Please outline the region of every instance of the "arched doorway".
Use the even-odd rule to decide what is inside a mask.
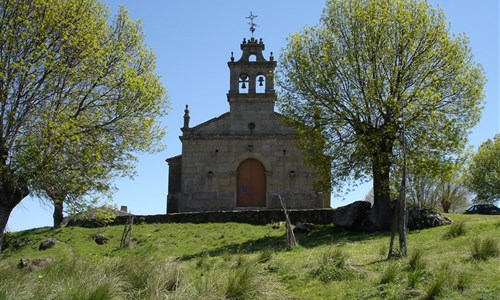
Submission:
[[[266,207],[266,185],[265,170],[262,163],[255,159],[247,159],[240,164],[238,168],[237,179],[237,207]]]

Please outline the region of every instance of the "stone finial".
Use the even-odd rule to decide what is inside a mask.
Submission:
[[[182,128],[189,128],[189,121],[190,119],[188,106],[187,104],[184,111],[184,127]]]

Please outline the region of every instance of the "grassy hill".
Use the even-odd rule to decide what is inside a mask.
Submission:
[[[291,251],[285,251],[285,228],[270,225],[259,226],[235,223],[183,224],[138,224],[133,227],[133,247],[119,248],[123,225],[95,229],[72,227],[59,229],[41,228],[6,234],[6,250],[0,256],[0,299],[436,299],[500,299],[500,261],[498,255],[500,239],[500,216],[447,215],[455,221],[454,225],[410,232],[408,236],[409,258],[385,260],[390,236],[386,233],[368,234],[347,232],[327,225],[317,226],[312,232],[295,235],[300,245]],[[51,259],[46,266],[18,269],[17,264],[22,259]],[[38,250],[39,244],[49,237],[57,241],[55,247],[42,251]],[[94,234],[102,234],[110,240],[105,244],[97,245],[92,238]]]

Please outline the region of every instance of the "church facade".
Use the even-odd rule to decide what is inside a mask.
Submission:
[[[302,152],[296,145],[297,137],[296,131],[282,122],[282,116],[274,110],[277,95],[274,88],[273,73],[277,64],[272,54],[266,59],[263,54],[265,47],[262,39],[258,40],[252,37],[248,41],[244,39],[241,45],[242,55],[237,61],[231,53],[231,59],[228,63],[230,74],[230,87],[226,97],[230,107],[229,112],[200,124],[190,127],[188,105],[184,115],[184,125],[181,129],[182,154],[166,160],[169,166],[167,208],[167,213],[252,209],[272,209],[281,207],[278,195],[282,196],[288,208],[302,209],[325,208],[330,206],[330,193],[315,189],[315,183],[318,179],[317,173],[305,164]]]

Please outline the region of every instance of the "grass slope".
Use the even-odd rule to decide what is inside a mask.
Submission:
[[[0,299],[500,299],[500,265],[498,255],[500,236],[500,218],[496,216],[462,215],[447,215],[455,221],[454,225],[410,232],[408,236],[409,258],[385,260],[390,236],[384,233],[373,234],[355,233],[339,230],[330,226],[318,226],[310,234],[296,234],[300,246],[291,251],[285,251],[285,229],[234,223],[184,224],[138,224],[133,227],[133,248],[119,249],[123,226],[116,226],[94,229],[70,227],[60,229],[42,228],[6,234],[7,249],[0,256]],[[16,266],[21,258],[52,258],[56,263],[32,271],[20,270]],[[55,247],[40,252],[37,246],[48,237],[58,240]],[[108,244],[97,245],[90,237],[98,232],[109,238]]]

